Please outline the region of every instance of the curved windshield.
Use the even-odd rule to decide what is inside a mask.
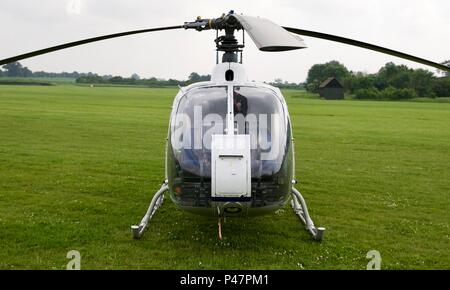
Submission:
[[[235,86],[233,92],[233,100],[235,131],[239,134],[249,134],[251,142],[252,168],[252,177],[260,177],[277,173],[282,165],[285,154],[287,141],[287,131],[286,116],[283,106],[274,93],[270,89],[253,87]]]
[[[174,155],[180,164],[183,170],[187,171],[195,175],[211,177],[211,142],[213,134],[224,134],[226,126],[227,100],[227,87],[206,87],[192,90],[182,97],[179,103],[173,120],[171,124],[171,142]]]
[[[226,134],[227,107],[227,87],[204,87],[191,90],[180,99],[175,114],[172,118],[171,127],[170,142],[174,157],[184,172],[198,176],[211,177],[211,142],[213,134]],[[234,133],[239,134],[249,134],[251,142],[251,173],[253,178],[260,178],[266,176],[272,176],[280,171],[287,149],[288,128],[285,110],[275,93],[268,89],[242,86],[234,86],[232,100],[234,120]]]

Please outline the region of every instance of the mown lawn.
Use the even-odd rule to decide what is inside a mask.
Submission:
[[[327,228],[324,241],[320,243],[312,241],[288,206],[272,215],[249,219],[228,219],[223,229],[224,241],[217,241],[217,220],[192,215],[179,210],[167,199],[152,221],[142,240],[132,240],[129,226],[140,221],[154,192],[164,178],[164,146],[170,109],[176,89],[85,87],[60,85],[49,87],[0,86],[0,269],[64,269],[68,260],[65,253],[73,249],[81,251],[81,269],[366,269],[366,252],[377,249],[382,255],[382,269],[450,269],[450,104],[408,102],[328,101],[301,97],[301,92],[286,91],[296,140],[296,171],[300,189],[309,203],[311,214],[316,224]]]

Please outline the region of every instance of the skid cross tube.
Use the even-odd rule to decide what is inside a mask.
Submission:
[[[146,213],[142,219],[139,225],[133,225],[132,224],[131,229],[133,236],[134,239],[139,239],[142,235],[149,221],[150,221],[154,214],[157,210],[162,204],[164,199],[164,193],[169,189],[168,185],[168,181],[166,180],[158,191],[153,197],[148,209]]]
[[[300,219],[305,226],[306,230],[311,234],[314,239],[318,241],[322,241],[325,228],[321,227],[316,228],[311,218],[310,218],[306,203],[303,197],[299,191],[293,187],[292,190],[292,199],[291,204],[293,209],[295,213]]]

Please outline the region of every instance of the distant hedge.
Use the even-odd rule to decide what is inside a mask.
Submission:
[[[380,91],[376,88],[360,89],[355,91],[354,97],[357,99],[364,99],[385,100],[403,100],[412,99],[418,97],[418,96],[414,89],[406,88],[399,88],[389,87]]]
[[[53,86],[53,84],[46,82],[27,81],[9,80],[0,80],[0,85],[9,85],[28,86]]]

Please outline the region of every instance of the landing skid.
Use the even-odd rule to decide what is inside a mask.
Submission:
[[[312,220],[309,215],[305,200],[301,194],[296,188],[292,188],[292,197],[291,204],[295,214],[297,215],[305,226],[306,230],[311,234],[314,239],[318,241],[322,241],[325,229],[326,228],[320,227],[316,228]],[[148,224],[157,210],[162,204],[164,200],[164,194],[168,189],[168,183],[169,182],[165,181],[160,188],[153,197],[148,209],[146,213],[142,219],[139,225],[135,225],[131,226],[131,229],[134,239],[140,239]],[[219,239],[223,238],[222,237],[221,232],[221,219],[219,219]]]
[[[142,219],[139,225],[140,226],[136,225],[131,226],[131,229],[133,236],[134,239],[139,239],[142,235],[148,223],[151,219],[157,210],[162,204],[164,200],[164,193],[169,189],[167,180],[162,184],[161,188],[158,191],[153,197],[149,207],[146,213]]]
[[[316,241],[322,241],[325,230],[325,228],[321,227],[316,228],[312,220],[309,215],[306,203],[303,197],[299,191],[293,187],[292,190],[292,197],[291,204],[295,214],[297,215],[305,226],[306,229],[312,236]]]

